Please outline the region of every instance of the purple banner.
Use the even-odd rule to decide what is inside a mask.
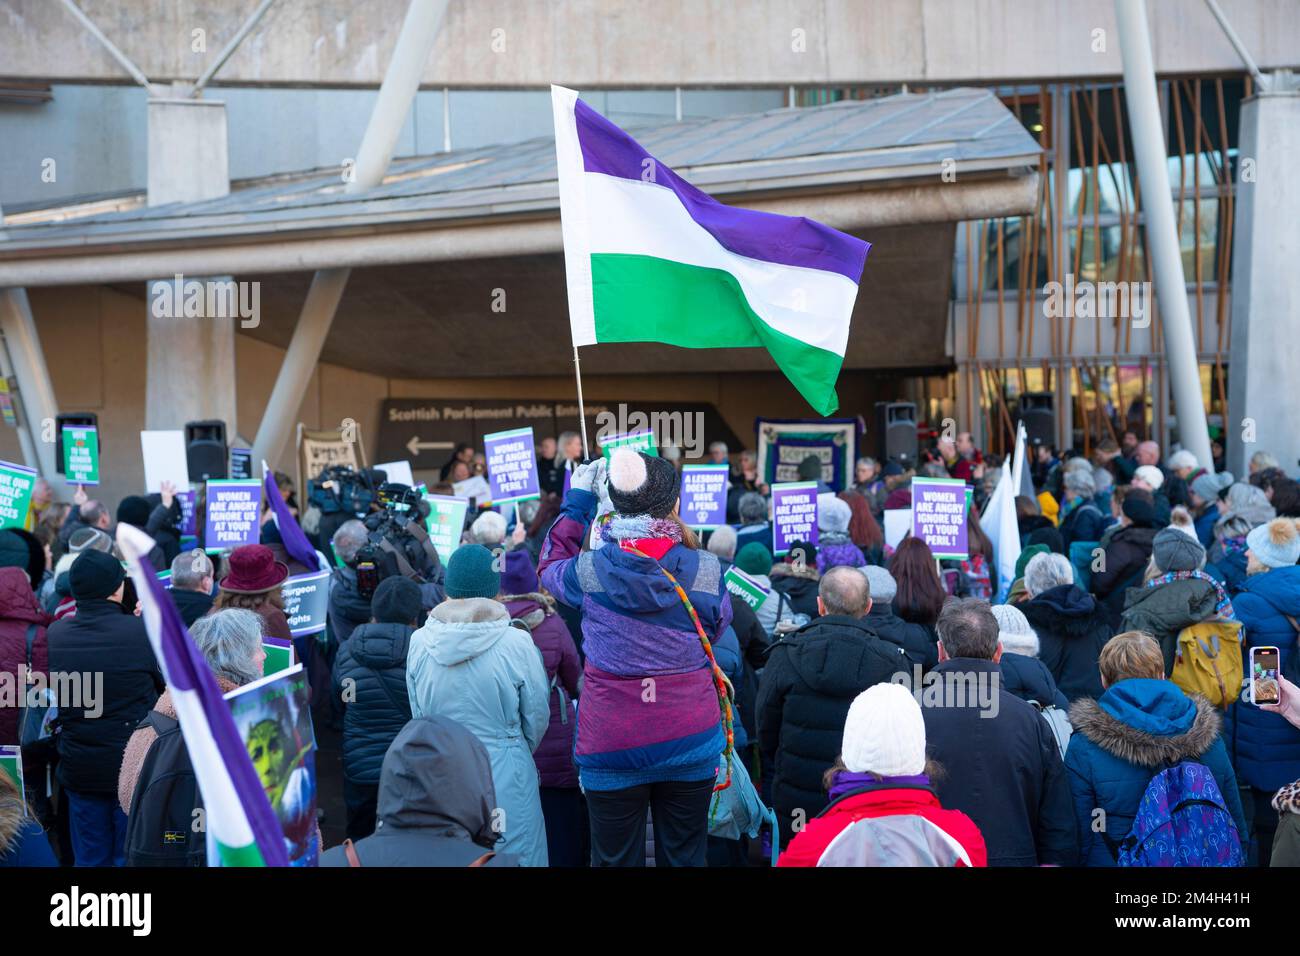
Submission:
[[[925,541],[936,558],[968,558],[968,542],[966,517],[967,505],[967,485],[962,479],[950,479],[915,478],[912,482],[912,535]]]
[[[204,546],[208,552],[213,553],[259,542],[262,483],[256,480],[224,480],[208,480],[206,488]]]
[[[794,482],[772,485],[773,523],[773,556],[787,555],[792,544],[798,542],[815,545],[818,539],[817,510],[817,482]]]
[[[725,523],[730,470],[728,464],[718,465],[685,465],[682,470],[680,497],[680,516],[685,523],[694,528],[711,531]]]
[[[175,492],[175,497],[180,503],[181,512],[180,535],[185,536],[196,535],[195,507],[197,494],[194,490]]]
[[[508,504],[540,497],[537,469],[537,462],[533,431],[531,426],[483,436],[484,452],[487,462],[491,502],[495,505]]]

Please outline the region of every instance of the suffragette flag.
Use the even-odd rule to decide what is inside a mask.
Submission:
[[[276,483],[274,473],[263,460],[263,491],[270,508],[286,552],[290,556],[310,569],[316,569],[319,564],[317,553],[285,503]]]
[[[839,408],[835,388],[848,340],[851,314],[870,244],[814,221],[723,205],[694,187],[648,153],[634,139],[579,99],[573,90],[551,86],[570,317],[574,347],[611,342],[654,342],[687,348],[765,347],[787,378],[821,416],[831,415]]]
[[[204,805],[207,833],[216,849],[219,863],[224,866],[288,866],[283,833],[211,669],[194,642],[147,558],[155,542],[141,531],[120,522],[117,529],[117,545],[127,559],[153,652],[168,686]]]

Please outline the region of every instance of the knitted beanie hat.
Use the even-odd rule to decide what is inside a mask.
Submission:
[[[1144,527],[1152,527],[1155,522],[1155,511],[1154,500],[1150,492],[1140,489],[1128,492],[1124,499],[1122,507],[1123,513],[1135,526]]]
[[[841,756],[847,770],[854,773],[873,773],[884,777],[918,775],[924,772],[926,737],[921,709],[911,693],[899,683],[881,683],[872,686],[857,696],[850,706],[843,733]]]
[[[1138,467],[1134,473],[1134,478],[1142,480],[1150,487],[1152,491],[1158,491],[1162,486],[1164,482],[1164,476],[1160,469],[1154,466],[1147,465]]]
[[[1022,654],[1028,656],[1037,656],[1039,649],[1039,641],[1036,633],[1021,610],[1014,605],[1006,604],[994,604],[990,609],[999,625],[999,639],[1005,652]]]
[[[833,494],[820,494],[817,499],[817,507],[818,527],[821,532],[847,534],[852,515],[852,510],[848,503]]]
[[[500,574],[494,567],[494,558],[491,551],[479,544],[467,544],[460,547],[453,553],[447,564],[444,589],[447,597],[454,599],[476,598],[495,598],[500,591]]]
[[[612,453],[608,469],[609,498],[619,514],[636,515],[646,514],[656,518],[665,518],[671,513],[679,498],[677,470],[667,460],[627,448],[618,448]]]
[[[371,603],[372,617],[379,623],[391,623],[407,625],[420,622],[423,610],[422,598],[420,588],[413,580],[399,575],[392,575],[381,582],[375,590]]]
[[[1205,501],[1216,501],[1221,491],[1232,485],[1233,477],[1229,472],[1217,473],[1204,472],[1192,480],[1190,487],[1192,492]]]
[[[897,593],[897,583],[893,576],[886,568],[876,565],[867,565],[858,569],[868,578],[869,594],[874,604],[883,606],[892,603]]]
[[[1248,549],[1260,563],[1270,568],[1277,568],[1293,566],[1300,560],[1300,533],[1294,518],[1277,518],[1250,531],[1246,539]]]
[[[1205,557],[1205,550],[1198,540],[1174,527],[1166,527],[1156,534],[1153,544],[1153,558],[1158,569],[1163,572],[1191,571],[1198,570],[1203,564]]]
[[[770,575],[774,561],[771,551],[765,546],[758,542],[750,542],[740,549],[735,558],[735,566],[745,573],[751,575]]]
[[[87,550],[78,555],[69,570],[69,582],[72,595],[77,601],[106,598],[112,595],[124,581],[126,575],[120,561],[103,552],[95,550]]]
[[[152,509],[147,499],[137,495],[131,495],[122,499],[118,506],[116,514],[116,521],[120,524],[124,523],[143,529],[148,523]]]
[[[823,476],[822,462],[820,457],[816,455],[807,455],[800,463],[797,470],[800,481],[820,481]]]

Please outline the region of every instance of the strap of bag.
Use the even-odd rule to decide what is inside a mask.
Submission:
[[[494,851],[489,851],[468,864],[468,867],[484,867],[495,855]]]
[[[349,838],[344,841],[343,845],[344,851],[348,861],[349,867],[362,867],[362,864],[356,851],[355,846],[352,840]]]
[[[34,622],[28,624],[26,631],[26,681],[28,684],[33,683],[34,679],[33,670],[33,661],[34,643],[38,624]]]

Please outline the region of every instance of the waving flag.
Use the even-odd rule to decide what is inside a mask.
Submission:
[[[1003,603],[1015,578],[1015,568],[1022,551],[1020,542],[1015,500],[1022,477],[1028,475],[1029,466],[1025,459],[1025,430],[1022,422],[1019,429],[1014,455],[1010,463],[1004,462],[999,481],[982,514],[981,525],[993,546],[1000,591],[995,597],[995,603]]]
[[[289,556],[310,569],[317,569],[319,562],[316,552],[284,501],[275,480],[274,473],[263,460],[262,465],[264,473],[263,488],[266,499],[269,504],[284,547]]]
[[[764,347],[809,405],[825,417],[839,408],[835,388],[847,344],[852,310],[870,244],[814,221],[727,206],[702,193],[652,156],[629,135],[590,108],[570,89],[551,87],[571,327],[574,346],[616,342],[655,342],[686,348]]]
[[[155,545],[152,539],[137,529],[120,522],[116,532],[119,551],[127,558],[153,651],[169,688],[200,792],[203,797],[209,846],[216,846],[217,860],[222,866],[288,866],[288,860],[281,828],[210,667],[195,644],[170,598],[166,595],[147,556]]]

